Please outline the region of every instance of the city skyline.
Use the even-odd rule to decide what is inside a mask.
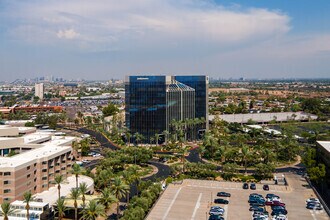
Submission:
[[[133,1],[99,1],[95,2],[83,1],[50,1],[44,2],[37,0],[26,2],[5,0],[0,3],[0,73],[2,80],[10,81],[19,78],[32,78],[41,74],[69,78],[83,78],[87,80],[103,80],[113,78],[123,79],[123,75],[133,75],[162,74],[181,75],[206,74],[213,78],[325,78],[329,77],[330,41],[330,17],[327,13],[330,8],[330,2],[319,0],[317,4],[305,0],[298,3],[283,1],[213,1],[195,0]]]

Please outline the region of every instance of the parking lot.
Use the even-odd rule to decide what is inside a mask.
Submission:
[[[257,184],[257,190],[246,190],[242,189],[242,183],[199,180],[185,180],[180,184],[173,184],[169,185],[146,219],[155,220],[164,220],[177,219],[181,220],[188,219],[208,219],[208,213],[211,206],[216,205],[212,202],[216,197],[217,192],[222,191],[231,193],[231,198],[225,198],[229,200],[229,205],[219,204],[225,209],[224,218],[227,220],[245,220],[252,219],[248,202],[249,194],[254,192],[262,194],[264,196],[268,193],[273,193],[279,195],[285,204],[288,211],[288,219],[309,220],[330,220],[325,211],[316,211],[305,209],[306,204],[305,202],[311,195],[315,196],[313,192],[307,185],[306,181],[299,175],[289,173],[286,176],[290,186],[270,185],[270,191],[262,191],[262,184]],[[271,208],[266,206],[269,212]]]

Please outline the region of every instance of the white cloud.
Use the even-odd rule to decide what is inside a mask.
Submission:
[[[68,1],[64,0],[58,0],[48,1],[36,0],[32,3],[13,0],[13,10],[17,13],[8,13],[9,19],[15,20],[17,26],[29,24],[46,30],[50,33],[54,33],[54,38],[48,38],[52,42],[57,37],[63,39],[79,39],[78,44],[90,45],[94,48],[114,47],[123,49],[135,47],[160,48],[172,46],[196,44],[215,45],[239,44],[247,42],[256,42],[285,34],[290,30],[290,18],[281,12],[255,8],[223,7],[204,0],[164,0],[160,1],[148,0],[125,0],[121,1],[115,0],[101,0],[97,1],[79,0]],[[36,42],[38,42],[38,36],[35,36]]]
[[[79,32],[78,34],[74,29],[68,29],[66,30],[59,30],[56,35],[57,35],[58,38],[63,39],[69,39],[69,40],[77,38],[79,36]]]

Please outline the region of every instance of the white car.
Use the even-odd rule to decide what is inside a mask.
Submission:
[[[219,206],[212,206],[209,212],[210,215],[223,215],[225,211],[224,209]]]
[[[315,198],[310,198],[306,200],[306,203],[315,202],[315,203],[319,203],[319,199]]]
[[[272,198],[268,198],[267,201],[271,202],[272,201],[277,201],[281,202],[281,201],[280,197],[270,197]]]
[[[287,220],[289,219],[285,216],[287,215],[280,214],[280,215],[275,216],[274,215],[273,220]]]

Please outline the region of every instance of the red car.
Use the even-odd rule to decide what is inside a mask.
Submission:
[[[279,201],[266,201],[265,205],[274,206],[280,206],[285,207],[285,203],[283,203]]]

